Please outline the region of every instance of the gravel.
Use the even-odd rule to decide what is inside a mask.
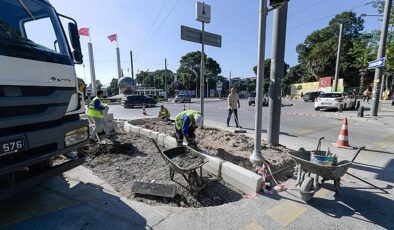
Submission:
[[[165,205],[183,207],[197,207],[215,206],[239,200],[243,198],[243,193],[223,182],[219,181],[215,178],[205,173],[203,176],[203,180],[207,185],[200,193],[191,193],[188,189],[188,185],[182,175],[175,173],[174,181],[176,182],[177,192],[175,198],[166,198],[154,196],[142,195],[136,195],[131,192],[132,185],[135,181],[154,182],[166,184],[167,183],[175,183],[169,179],[169,168],[155,146],[150,139],[131,133],[117,133],[119,134],[112,138],[105,144],[92,144],[87,151],[87,162],[84,164],[95,174],[107,182],[123,195],[132,199],[154,205]],[[186,166],[190,163],[190,159],[180,158],[180,163]]]

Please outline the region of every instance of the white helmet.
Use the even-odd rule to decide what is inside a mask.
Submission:
[[[197,127],[202,127],[203,121],[203,116],[201,114],[197,114],[194,118],[195,119],[195,123]]]

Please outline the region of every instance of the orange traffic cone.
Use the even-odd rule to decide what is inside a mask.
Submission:
[[[147,115],[145,108],[145,104],[143,104],[143,110],[142,114],[145,115]]]
[[[185,104],[183,104],[183,111],[187,110],[186,109]]]
[[[353,147],[349,145],[348,130],[348,124],[347,117],[345,117],[343,123],[340,133],[338,138],[337,143],[334,144],[335,147],[340,148],[348,148],[352,149]]]

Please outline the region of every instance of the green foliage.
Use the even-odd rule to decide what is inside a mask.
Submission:
[[[298,58],[301,65],[304,70],[304,74],[308,74],[310,76],[303,77],[302,81],[307,80],[312,80],[317,81],[320,77],[331,76],[335,75],[335,68],[340,24],[343,24],[342,48],[340,64],[340,77],[343,77],[345,81],[348,85],[352,85],[356,83],[353,79],[358,75],[358,70],[352,65],[355,61],[353,56],[350,51],[353,47],[354,42],[358,40],[362,37],[362,33],[364,21],[361,17],[357,16],[355,12],[343,12],[337,15],[330,21],[328,26],[320,30],[315,31],[308,35],[304,42],[304,43],[298,45],[296,49],[299,55]]]
[[[108,90],[107,93],[108,91],[108,96],[112,96],[120,94],[119,93],[118,84],[118,80],[117,78],[113,78],[111,81],[109,86],[107,90]]]
[[[195,52],[190,52],[181,57],[180,65],[177,71],[178,79],[179,83],[179,89],[187,89],[192,90],[199,86],[200,74],[201,52],[197,51]],[[214,88],[221,72],[220,66],[217,61],[205,55],[205,76],[209,81],[210,88]]]
[[[264,62],[264,92],[268,93],[269,86],[270,82],[270,77],[271,63],[271,59],[265,59]],[[289,64],[285,63],[284,65],[283,74],[284,78],[287,74],[287,72],[289,68]],[[257,74],[257,66],[255,66],[254,65],[253,70],[255,74],[256,76]],[[254,84],[255,86],[253,90],[250,91],[255,91],[256,85],[257,84]]]

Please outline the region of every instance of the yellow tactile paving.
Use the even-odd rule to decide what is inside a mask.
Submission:
[[[281,226],[286,227],[291,223],[302,215],[308,209],[304,206],[296,202],[288,200],[284,200],[272,208],[266,211],[266,214],[269,216],[281,225]]]
[[[254,221],[255,222],[252,222],[241,228],[240,230],[263,230],[263,228],[258,222]]]

